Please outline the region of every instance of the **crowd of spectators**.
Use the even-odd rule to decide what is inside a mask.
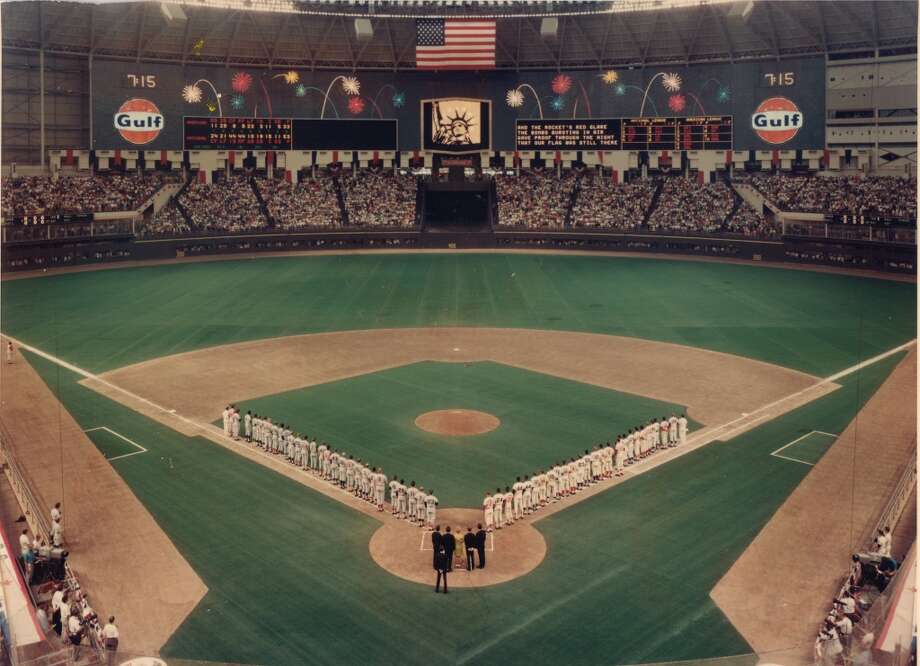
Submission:
[[[85,213],[135,210],[167,182],[178,182],[178,176],[158,173],[139,173],[130,175],[113,174],[67,177],[32,176],[15,178],[4,178],[2,182],[2,205],[4,217],[16,217],[65,213]]]
[[[341,183],[343,195],[350,225],[366,227],[381,226],[409,227],[414,225],[416,221],[417,178],[409,175],[395,175],[391,173],[376,173],[370,170],[364,170],[353,176],[347,175],[342,178]]]
[[[781,226],[774,221],[767,219],[762,212],[758,212],[746,201],[742,200],[735,212],[727,222],[725,228],[726,232],[761,237],[778,237],[781,233]]]
[[[776,175],[763,175],[746,179],[770,201],[784,211],[811,212],[865,216],[870,219],[916,219],[917,203],[917,180],[888,176],[838,177]]]
[[[693,180],[681,177],[673,177],[665,180],[656,207],[648,221],[648,227],[654,231],[703,232],[710,233],[724,230],[726,221],[735,206],[734,193],[725,183],[700,184]]]
[[[179,201],[188,214],[193,226],[196,230],[230,232],[251,231],[266,227],[267,223],[248,176],[233,175],[208,184],[192,182],[179,197]]]
[[[829,664],[838,664],[845,653],[856,664],[859,656],[865,657],[872,646],[874,636],[871,631],[865,632],[860,641],[855,640],[855,628],[877,598],[887,587],[898,571],[900,564],[892,555],[892,534],[889,526],[879,529],[868,552],[853,554],[849,573],[823,622],[815,643],[815,653],[816,663]]]
[[[182,213],[178,208],[173,200],[170,200],[168,204],[155,213],[141,228],[139,234],[142,237],[165,237],[185,234],[191,231],[187,221]]]
[[[565,172],[560,179],[553,170],[545,171],[522,171],[519,176],[496,175],[495,180],[498,202],[498,223],[503,226],[538,228],[560,228],[564,226],[567,212],[571,204],[572,193],[576,182],[576,175],[571,172]]]
[[[650,180],[639,180],[625,184],[614,184],[609,178],[596,177],[581,179],[580,189],[572,214],[572,225],[578,227],[597,227],[627,230],[637,228],[643,223],[644,217],[651,203],[655,188],[655,182]]]
[[[330,177],[301,179],[295,186],[283,180],[256,179],[256,183],[260,193],[277,228],[285,230],[308,228],[336,227],[341,226],[341,211],[336,193],[334,180]]]

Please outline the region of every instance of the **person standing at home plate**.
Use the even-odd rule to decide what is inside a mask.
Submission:
[[[493,520],[494,516],[494,499],[490,493],[486,492],[483,502],[484,520],[487,531],[492,531]]]

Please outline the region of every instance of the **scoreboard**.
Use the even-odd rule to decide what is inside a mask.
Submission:
[[[732,116],[700,116],[680,118],[638,118],[624,119],[622,129],[622,148],[626,150],[723,150],[732,148]]]
[[[225,117],[184,117],[184,146],[186,150],[214,149],[229,150],[395,150],[397,146],[397,120],[341,119],[240,118]]]
[[[516,145],[519,150],[555,149],[560,150],[620,150],[621,119],[601,119],[561,120],[518,120],[516,124]]]
[[[292,145],[292,121],[287,119],[216,117],[184,117],[184,146],[186,150],[211,149],[238,150],[290,150]]]
[[[732,149],[732,116],[699,116],[695,117],[660,117],[588,119],[518,120],[516,124],[516,145],[518,150],[706,150]]]

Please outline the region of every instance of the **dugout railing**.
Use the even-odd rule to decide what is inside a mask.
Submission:
[[[28,476],[18,463],[12,451],[12,437],[4,423],[0,419],[0,465],[14,494],[32,533],[44,537],[46,543],[51,543],[50,521],[42,509],[42,505],[28,481]],[[89,640],[88,651],[94,653],[98,661],[104,661],[104,644],[102,638],[102,627],[95,615],[85,613],[86,609],[91,609],[88,596],[84,593],[74,570],[65,559],[64,564],[65,577],[63,582],[69,592],[73,604],[78,606],[85,619],[85,634]],[[10,652],[15,664],[35,664],[56,663],[51,655],[45,655],[40,658],[27,661],[13,657],[17,651],[14,643]],[[36,599],[32,595],[32,603],[38,606]],[[69,654],[69,646],[62,651]],[[32,591],[29,586],[30,596]]]
[[[875,632],[887,614],[892,600],[892,591],[898,587],[902,573],[910,568],[905,565],[914,554],[914,545],[910,549],[911,555],[901,563],[902,567],[888,585],[872,603],[855,627],[853,635],[843,646],[844,650],[843,656],[848,660],[866,652],[867,648],[863,643],[863,638]],[[867,534],[863,534],[860,541],[864,548],[863,552],[870,550],[875,536],[881,530],[887,528],[894,530],[900,519],[916,486],[917,480],[917,466],[915,461],[911,461],[905,468],[881,514]],[[850,588],[851,569],[842,579],[834,598],[840,599]],[[820,650],[816,642],[815,663],[824,663],[824,655],[819,655]],[[916,439],[912,450],[916,450]]]

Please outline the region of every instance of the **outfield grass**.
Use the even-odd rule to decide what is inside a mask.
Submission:
[[[742,355],[825,376],[914,338],[916,327],[916,285],[880,280],[743,265],[592,256],[503,254],[409,254],[293,257],[143,267],[70,274],[3,283],[3,331],[96,373],[163,355],[234,342],[303,333],[389,327],[430,326],[492,326],[581,331],[629,336],[682,344]]]
[[[476,363],[446,363],[424,362],[243,402],[239,406],[244,414],[248,409],[289,425],[296,431],[317,436],[359,459],[435,491],[442,507],[479,507],[485,493],[514,483],[515,477],[533,473],[574,456],[650,419],[684,412],[686,407],[490,362]],[[491,413],[502,421],[498,429],[485,434],[466,437],[445,437],[422,431],[413,424],[416,417],[425,412],[452,408],[471,409]]]
[[[376,521],[206,440],[185,437],[77,384],[75,376],[27,353],[28,357],[83,428],[106,426],[150,448],[150,453],[120,460],[114,465],[211,590],[166,646],[166,657],[266,664],[358,663],[377,664],[529,664],[533,663],[620,664],[706,658],[749,652],[749,647],[708,597],[709,592],[810,468],[769,456],[770,452],[810,430],[841,432],[901,358],[893,356],[843,380],[841,389],[724,444],[714,443],[652,470],[537,523],[549,546],[545,562],[529,575],[504,585],[435,596],[430,588],[395,578],[374,565],[366,548]]]

